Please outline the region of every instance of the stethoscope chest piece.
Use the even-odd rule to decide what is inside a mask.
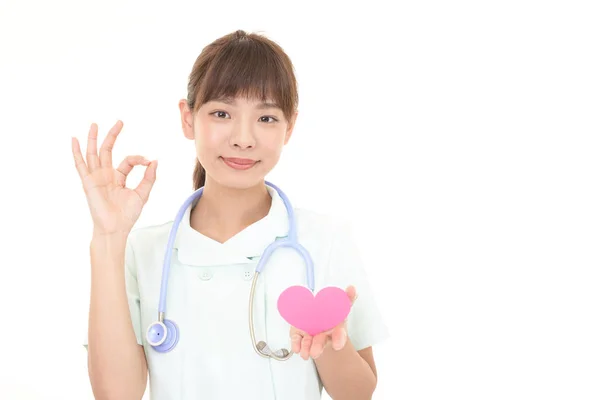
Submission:
[[[152,323],[148,328],[146,334],[146,339],[150,346],[152,346],[156,351],[165,353],[170,351],[177,345],[179,338],[179,331],[178,327],[174,322],[167,319],[163,319]]]
[[[293,353],[287,349],[271,350],[264,341],[256,342],[253,321],[253,308],[256,283],[258,277],[265,265],[266,261],[276,249],[285,247],[292,248],[300,254],[305,262],[308,287],[312,292],[314,288],[314,269],[312,260],[307,250],[298,243],[295,216],[290,202],[286,195],[277,187],[269,182],[264,182],[277,191],[284,202],[288,216],[289,228],[287,239],[274,242],[265,249],[254,274],[250,295],[249,306],[249,321],[251,338],[254,349],[260,356],[282,361],[290,358]],[[167,289],[171,257],[177,230],[188,207],[201,196],[204,188],[200,188],[189,197],[180,208],[171,229],[163,262],[162,277],[158,310],[159,317],[157,321],[151,323],[146,332],[146,342],[155,350],[162,353],[170,352],[177,344],[179,340],[179,327],[172,321],[164,318],[166,307]]]

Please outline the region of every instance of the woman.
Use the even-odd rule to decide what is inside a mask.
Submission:
[[[329,330],[311,335],[285,321],[277,307],[279,295],[290,286],[307,284],[307,272],[303,260],[293,249],[281,248],[271,255],[254,288],[253,333],[248,325],[248,301],[255,270],[265,248],[275,241],[286,239],[291,231],[284,193],[265,183],[265,176],[275,167],[292,134],[297,117],[298,94],[293,65],[281,47],[264,36],[237,31],[209,43],[196,60],[189,77],[188,96],[179,102],[183,135],[196,144],[197,161],[193,176],[194,190],[202,188],[202,194],[186,207],[172,243],[165,318],[177,327],[177,337],[168,346],[153,335],[166,335],[157,325],[165,250],[174,222],[132,230],[148,199],[157,175],[157,162],[130,155],[114,169],[111,152],[123,124],[120,120],[109,132],[97,153],[97,125],[89,130],[85,161],[77,139],[73,138],[73,156],[85,191],[94,226],[90,249],[92,274],[88,340],[88,366],[91,385],[96,399],[139,399],[144,395],[148,374],[152,399],[320,399],[323,386],[333,399],[370,399],[376,387],[377,375],[372,346],[388,335],[376,306],[354,242],[345,223],[307,210],[293,209],[299,242],[307,249],[314,263],[315,292],[329,285],[345,289],[352,304],[348,318]],[[135,166],[146,166],[144,178],[135,189],[126,188],[126,177]],[[267,355],[285,356],[288,347],[293,355],[282,362]],[[256,336],[256,343],[250,340],[251,332]]]

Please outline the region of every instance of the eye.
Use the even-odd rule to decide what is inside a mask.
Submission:
[[[261,122],[270,123],[279,121],[274,117],[272,116],[262,116],[260,119]],[[271,119],[271,121],[268,120]]]
[[[216,111],[210,114],[213,115],[214,115],[218,118],[224,119],[229,117],[228,113],[223,111]]]

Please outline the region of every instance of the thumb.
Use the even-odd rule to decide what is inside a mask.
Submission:
[[[156,178],[157,164],[158,164],[157,160],[153,160],[147,167],[144,174],[143,178],[136,188],[135,191],[145,203],[149,198],[150,192],[155,182]]]
[[[346,292],[352,304],[354,303],[358,296],[357,297],[357,292],[355,287],[352,285],[351,285],[347,287]]]

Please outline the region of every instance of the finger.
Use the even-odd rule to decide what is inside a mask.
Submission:
[[[344,347],[345,347],[347,340],[347,336],[346,329],[343,327],[339,326],[334,329],[332,333],[332,346],[334,350],[340,350]]]
[[[117,168],[117,182],[121,187],[125,187],[127,177],[132,170],[136,165],[143,165],[148,166],[151,162],[141,155],[136,155],[134,156],[129,156],[124,159]]]
[[[72,137],[72,151],[75,163],[75,166],[82,181],[86,177],[90,174],[81,152],[80,147],[78,140],[74,137]]]
[[[299,353],[301,349],[302,335],[296,332],[291,335],[291,349],[293,353]]]
[[[346,292],[349,298],[352,303],[353,304],[357,298],[358,297],[357,294],[356,288],[353,286],[351,285],[347,287]]]
[[[308,360],[312,343],[312,337],[308,335],[302,338],[301,345],[300,355],[304,360]]]
[[[100,150],[100,166],[112,168],[112,150],[114,146],[117,137],[121,130],[123,125],[122,121],[119,120],[110,130],[104,140]]]
[[[300,353],[301,347],[301,342],[304,336],[308,336],[308,334],[307,333],[292,326],[290,326],[290,336],[292,348],[292,352],[295,353]]]
[[[153,160],[147,167],[143,178],[134,191],[140,196],[144,203],[148,201],[150,193],[156,179],[157,160]]]
[[[317,359],[323,352],[329,337],[326,333],[322,333],[320,334],[319,334],[313,338],[312,345],[310,351],[310,355],[313,359]]]
[[[97,124],[93,123],[90,128],[88,134],[86,155],[87,165],[90,172],[98,168],[100,164],[97,152],[97,140],[98,128]]]

